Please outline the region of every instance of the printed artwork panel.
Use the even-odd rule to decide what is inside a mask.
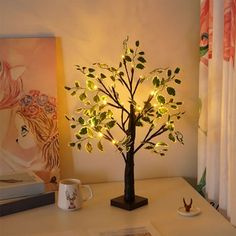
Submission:
[[[54,190],[57,186],[59,175],[59,152],[56,104],[56,38],[18,38],[16,39],[0,39],[0,175],[22,171],[33,171],[45,181],[48,190]]]

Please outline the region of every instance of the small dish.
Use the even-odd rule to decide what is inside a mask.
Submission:
[[[189,217],[198,215],[201,211],[200,208],[196,207],[192,207],[189,212],[186,212],[185,207],[180,207],[177,211],[180,215]]]

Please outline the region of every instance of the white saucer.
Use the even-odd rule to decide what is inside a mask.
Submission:
[[[186,212],[185,207],[180,207],[177,211],[180,215],[189,217],[198,215],[201,211],[200,208],[196,207],[192,207],[189,212]]]

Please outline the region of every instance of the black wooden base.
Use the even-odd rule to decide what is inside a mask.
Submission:
[[[140,207],[148,204],[148,199],[140,196],[135,195],[135,200],[132,202],[126,202],[124,199],[124,195],[118,197],[117,198],[111,199],[111,205],[122,209],[129,210],[133,210]]]

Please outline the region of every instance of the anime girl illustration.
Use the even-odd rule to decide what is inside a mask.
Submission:
[[[26,161],[25,159],[25,166],[32,170],[48,183],[55,183],[58,177],[59,159],[59,151],[58,132],[57,125],[56,106],[56,102],[55,98],[50,97],[36,90],[32,90],[27,94],[20,99],[18,108],[16,111],[15,121],[16,127],[18,134],[16,141],[21,148],[26,149],[32,149],[32,156]]]

